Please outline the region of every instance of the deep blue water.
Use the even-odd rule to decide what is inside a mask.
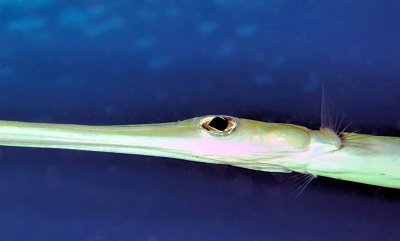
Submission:
[[[400,3],[396,1],[364,0],[343,1],[233,0],[171,1],[156,0],[140,1],[117,0],[112,1],[0,0],[0,119],[24,121],[89,124],[126,124],[174,121],[207,114],[224,114],[266,121],[287,122],[318,128],[321,90],[323,84],[336,111],[345,115],[345,123],[352,122],[351,129],[363,133],[400,136],[400,14]],[[391,241],[400,240],[400,191],[321,178],[312,181],[299,198],[295,199],[296,187],[287,176],[162,158],[75,151],[0,147],[0,240],[141,240],[145,241],[180,240],[305,240],[372,240]]]

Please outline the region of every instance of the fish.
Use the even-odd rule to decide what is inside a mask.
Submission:
[[[286,173],[292,172],[305,174],[311,177],[325,177],[383,187],[400,189],[400,137],[380,136],[339,131],[322,124],[320,129],[314,130],[298,125],[282,123],[273,123],[234,117],[227,115],[206,115],[176,122],[149,124],[99,126],[68,124],[35,123],[10,121],[0,121],[0,146],[5,146],[65,149],[141,155],[171,158],[189,161],[232,166],[265,172]]]

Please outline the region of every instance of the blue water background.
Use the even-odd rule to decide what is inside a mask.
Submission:
[[[145,1],[116,0],[110,1],[0,0],[0,119],[24,121],[105,125],[163,122],[180,120],[207,114],[225,114],[258,120],[293,123],[319,128],[321,88],[323,84],[336,113],[345,115],[344,123],[352,123],[350,129],[365,133],[400,136],[400,5],[399,1],[358,0],[348,1],[228,0],[176,1],[151,0]],[[146,241],[179,240],[274,240],[382,240],[393,241],[400,240],[400,191],[318,178],[296,199],[296,185],[287,176],[162,158],[76,151],[0,147],[0,240],[142,240]]]

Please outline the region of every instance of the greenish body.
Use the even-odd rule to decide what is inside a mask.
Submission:
[[[306,161],[304,167],[299,169],[293,168],[292,170],[304,173],[308,173],[317,176],[321,176],[350,181],[392,188],[400,188],[400,138],[394,137],[377,136],[357,134],[353,136],[354,140],[335,151],[311,158]]]
[[[271,172],[296,172],[386,187],[400,188],[400,138],[344,133],[337,134],[328,129],[312,130],[301,126],[275,123],[268,123],[226,116],[205,116],[172,123],[115,126],[95,126],[52,124],[0,121],[0,145],[9,146],[55,148],[132,154],[167,157],[200,162],[231,165],[256,170]]]

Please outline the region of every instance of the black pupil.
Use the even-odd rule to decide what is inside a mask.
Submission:
[[[213,128],[214,128],[219,131],[223,131],[227,128],[229,123],[228,120],[222,117],[214,117],[209,123],[208,125]]]

